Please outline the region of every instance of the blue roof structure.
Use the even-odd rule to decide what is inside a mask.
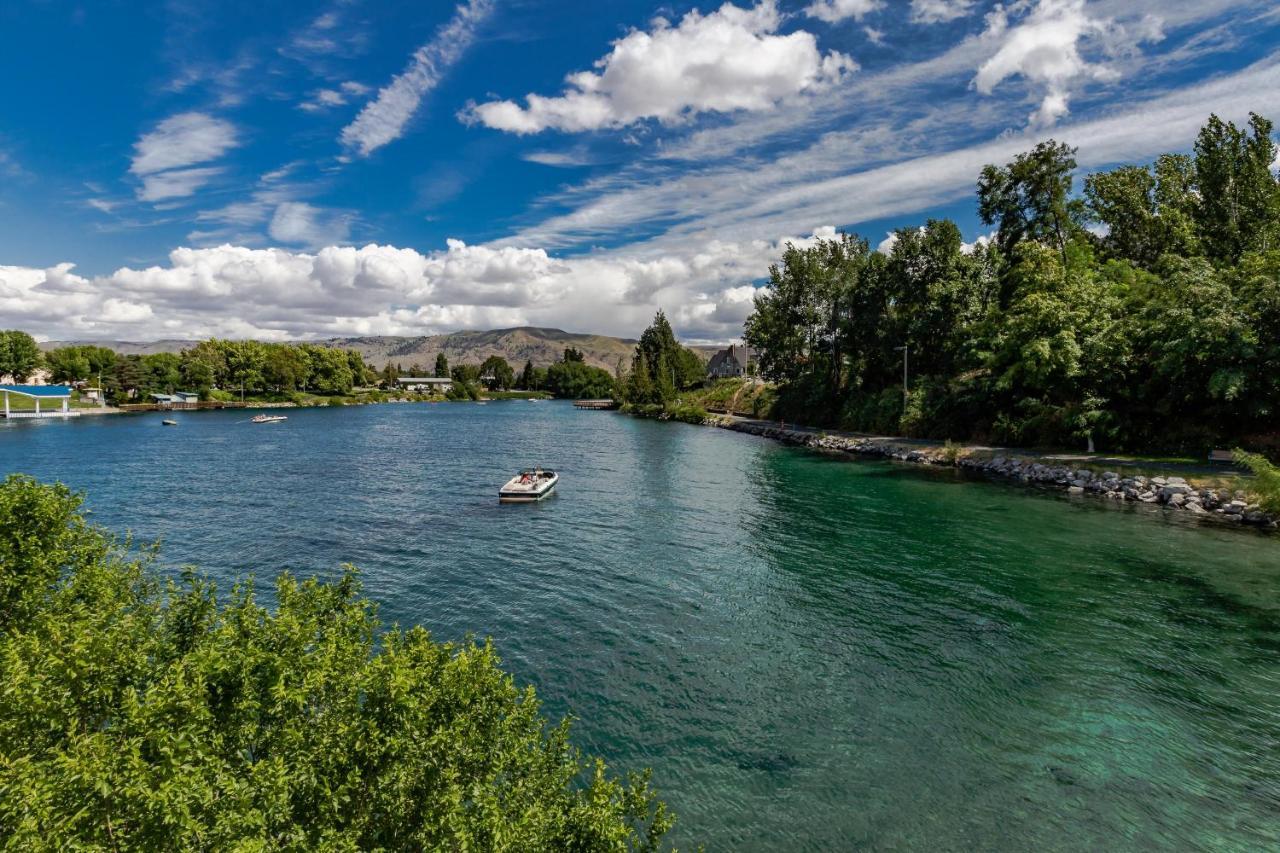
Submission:
[[[0,392],[6,391],[31,397],[52,398],[70,397],[71,389],[64,385],[34,385],[0,384]]]

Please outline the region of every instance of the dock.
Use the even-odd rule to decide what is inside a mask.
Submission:
[[[65,418],[78,417],[79,413],[69,408],[71,389],[66,385],[37,385],[5,384],[0,386],[0,393],[3,397],[3,418],[8,419],[47,418]],[[22,410],[16,411],[11,408],[10,395],[15,395],[24,400],[31,400],[35,406],[33,411]],[[53,409],[41,409],[42,401],[56,405]]]
[[[617,408],[618,404],[613,399],[587,399],[583,400],[575,400],[573,403],[574,407],[581,409],[594,410],[609,410]]]

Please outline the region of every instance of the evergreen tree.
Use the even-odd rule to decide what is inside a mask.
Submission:
[[[451,374],[448,359],[443,351],[436,356],[434,375],[436,377],[449,377]]]

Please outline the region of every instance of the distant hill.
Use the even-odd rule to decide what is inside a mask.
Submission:
[[[545,366],[560,360],[566,347],[574,347],[582,351],[588,364],[615,371],[620,358],[628,369],[637,341],[601,335],[571,333],[556,329],[528,327],[484,331],[462,331],[449,334],[417,337],[381,336],[335,338],[311,342],[323,345],[359,350],[369,364],[379,369],[392,361],[407,371],[416,364],[427,372],[433,370],[437,354],[443,351],[451,364],[480,363],[494,354],[504,358],[518,371],[528,359],[536,366]],[[49,341],[39,345],[45,350],[76,344],[95,344],[126,354],[176,353],[195,344],[194,340],[167,339],[153,342],[103,341]],[[716,347],[692,347],[706,359]]]

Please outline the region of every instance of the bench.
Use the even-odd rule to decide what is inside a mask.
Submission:
[[[1213,449],[1209,454],[1207,459],[1211,462],[1224,462],[1229,463],[1234,462],[1234,452],[1230,450]]]

